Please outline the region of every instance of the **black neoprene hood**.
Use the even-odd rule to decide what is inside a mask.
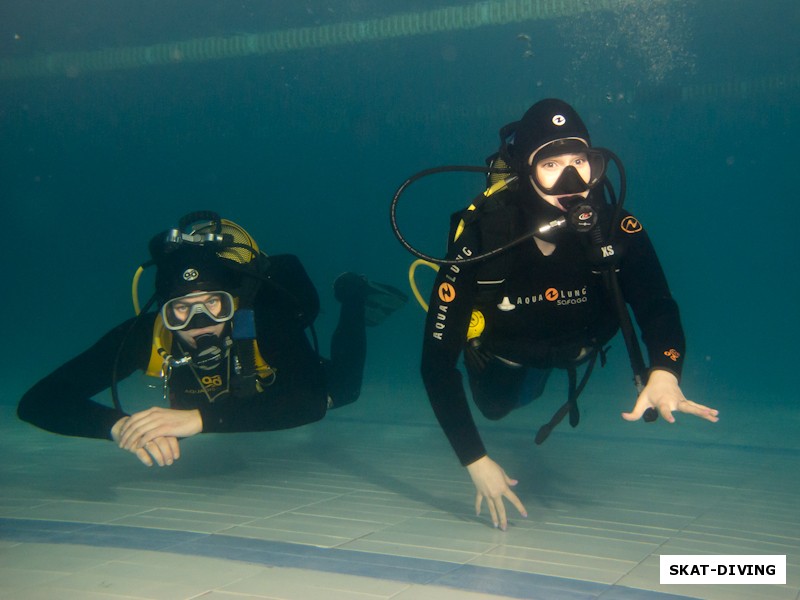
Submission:
[[[530,155],[540,147],[556,140],[568,138],[579,138],[591,144],[588,130],[578,113],[568,104],[562,100],[550,98],[539,101],[529,108],[520,120],[507,125],[500,130],[501,143],[508,157],[509,164],[519,172],[526,172]]]
[[[208,291],[223,290],[233,293],[240,283],[240,276],[224,264],[227,260],[219,257],[213,248],[185,246],[161,256],[157,264],[157,270],[155,282],[156,294],[160,303],[196,291]]]

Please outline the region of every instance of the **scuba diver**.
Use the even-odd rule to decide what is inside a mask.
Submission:
[[[719,412],[686,399],[679,386],[686,348],[680,316],[653,246],[640,221],[621,208],[624,197],[624,168],[611,151],[592,147],[586,126],[573,108],[559,99],[545,99],[533,105],[520,120],[500,129],[500,151],[488,159],[488,187],[467,210],[453,214],[446,260],[435,259],[418,252],[400,236],[394,217],[396,200],[413,178],[406,181],[395,196],[391,214],[398,239],[415,255],[440,266],[428,304],[420,372],[436,417],[462,465],[466,467],[477,490],[475,508],[478,515],[485,499],[495,528],[507,529],[505,498],[525,517],[527,510],[511,488],[517,484],[488,454],[471,414],[457,362],[462,352],[473,400],[484,416],[496,421],[541,395],[552,369],[566,369],[569,380],[568,402],[538,432],[535,443],[540,444],[567,414],[572,427],[580,420],[577,400],[598,357],[604,365],[608,343],[621,329],[633,369],[639,395],[631,412],[621,414],[627,421],[652,421],[659,415],[672,424],[674,410],[717,422]],[[631,306],[650,360],[646,369],[626,304]],[[606,172],[612,162],[620,173],[619,198]],[[441,167],[415,177],[446,170],[478,170],[473,167]]]
[[[244,229],[212,212],[197,212],[184,217],[177,228],[156,235],[150,243],[151,259],[140,267],[134,279],[134,305],[138,316],[118,325],[87,350],[55,370],[25,393],[18,406],[19,418],[45,430],[65,435],[114,440],[122,449],[133,452],[144,465],[170,465],[180,457],[179,440],[199,433],[265,431],[293,428],[322,419],[328,410],[354,402],[359,396],[366,354],[366,325],[376,325],[405,303],[406,295],[391,286],[376,283],[354,273],[341,274],[334,283],[334,295],[341,305],[338,325],[331,339],[331,359],[320,359],[312,323],[319,312],[319,296],[298,257],[288,254],[266,256]],[[131,414],[123,410],[117,392],[117,382],[138,370],[162,379],[165,406],[156,406]],[[143,310],[138,307],[138,280],[144,268],[155,265],[155,293]],[[93,396],[111,387],[114,407],[91,400]],[[158,311],[148,311],[156,303]]]

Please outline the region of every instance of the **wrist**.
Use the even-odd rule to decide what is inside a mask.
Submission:
[[[193,409],[192,413],[196,420],[196,433],[203,433],[203,420],[202,415],[199,409]]]
[[[488,455],[484,454],[484,455],[470,463],[464,466],[469,470],[473,468],[479,468],[483,464],[489,459]]]
[[[200,409],[195,408],[190,411],[190,413],[194,419],[194,433],[191,435],[195,435],[199,433],[203,433],[203,416],[200,412]]]
[[[673,372],[669,370],[661,368],[652,368],[649,373],[647,383],[671,383],[678,385],[679,383],[678,376]]]

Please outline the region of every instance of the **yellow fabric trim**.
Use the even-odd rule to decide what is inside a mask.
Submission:
[[[265,379],[272,376],[276,373],[276,370],[266,363],[266,362],[259,350],[257,342],[254,339],[253,343],[254,349],[254,356],[256,371],[260,379]]]
[[[172,340],[172,332],[167,329],[164,325],[160,314],[154,322],[150,361],[145,372],[147,376],[159,377],[163,377],[164,356],[168,355],[168,349],[171,348]]]
[[[513,175],[505,179],[498,181],[485,190],[482,194],[487,198],[496,193],[505,190],[512,182],[516,181],[517,176]],[[464,219],[461,219],[456,230],[453,241],[457,241],[463,232],[465,227],[465,223]],[[467,209],[467,211],[474,211],[477,207],[472,203]]]

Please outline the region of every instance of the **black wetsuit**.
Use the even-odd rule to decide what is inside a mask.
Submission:
[[[236,392],[234,369],[228,370],[229,357],[224,358],[218,367],[209,371],[184,366],[174,368],[170,385],[171,407],[183,409],[198,409],[202,418],[204,432],[265,431],[292,428],[319,420],[326,414],[329,395],[337,407],[355,400],[359,395],[366,352],[366,340],[363,302],[351,301],[342,303],[340,321],[333,337],[330,360],[321,361],[305,333],[306,324],[298,320],[295,307],[271,287],[262,286],[255,298],[254,307],[258,348],[268,365],[275,370],[274,380],[266,379],[263,391],[245,394]],[[123,352],[119,355],[118,378],[122,380],[138,370],[145,370],[150,359],[154,322],[158,315],[151,313],[138,320],[132,319],[114,328],[90,348],[57,369],[32,387],[22,398],[18,407],[18,417],[43,429],[64,435],[111,439],[110,432],[114,424],[127,414],[107,405],[95,401],[91,398],[110,387],[115,359],[123,339],[127,334]],[[283,265],[297,276],[303,267],[296,258],[285,254]],[[173,337],[172,355],[182,356],[177,336]],[[206,386],[198,383],[195,373],[206,381]],[[219,390],[230,388],[229,392],[220,394]]]
[[[491,419],[500,418],[528,399],[522,395],[540,393],[549,369],[572,365],[584,350],[598,349],[615,335],[619,325],[616,308],[602,278],[602,249],[593,247],[588,234],[563,232],[551,256],[544,256],[532,238],[497,257],[475,264],[440,268],[430,300],[422,354],[422,376],[437,418],[463,466],[471,463],[487,454],[469,409],[456,360],[466,347],[466,359],[472,357],[473,347],[466,340],[473,309],[478,309],[486,321],[475,359],[465,361],[473,398],[483,414]],[[667,370],[680,377],[685,342],[678,311],[651,242],[636,219],[624,212],[615,227],[614,262],[624,299],[631,306],[648,351],[650,367]],[[450,244],[448,258],[481,254],[534,229],[535,218],[527,212],[524,197],[504,193],[503,197],[486,203],[491,209],[466,227],[458,240]],[[525,388],[525,379],[534,369],[539,377],[536,393]],[[604,210],[602,223],[606,227],[612,211]]]

